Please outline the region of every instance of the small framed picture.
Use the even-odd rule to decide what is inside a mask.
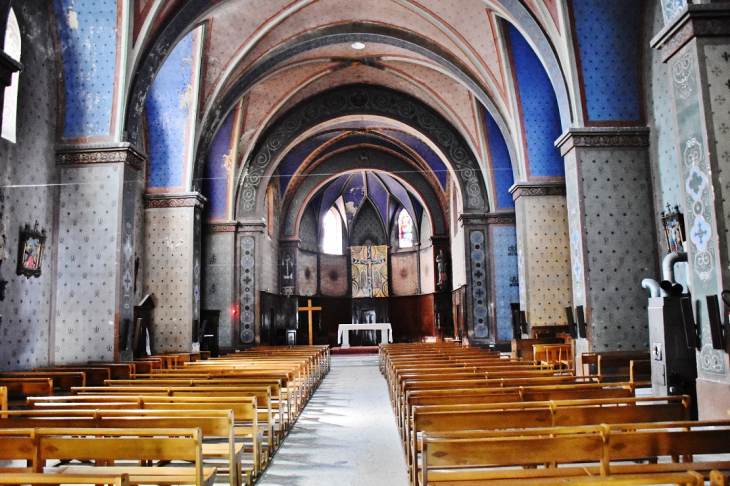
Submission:
[[[673,211],[667,204],[667,212],[662,212],[662,218],[668,250],[670,252],[685,252],[685,236],[684,219],[683,214],[679,212],[678,206],[675,206]]]
[[[45,231],[38,231],[38,226],[36,221],[35,229],[30,229],[29,225],[20,231],[18,265],[16,274],[25,276],[28,278],[41,276],[41,270],[42,260],[45,244]]]

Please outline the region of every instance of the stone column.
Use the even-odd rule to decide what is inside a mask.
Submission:
[[[556,142],[565,160],[568,211],[570,230],[570,251],[574,306],[583,306],[587,325],[587,339],[578,339],[575,352],[610,350],[629,351],[648,349],[647,292],[640,287],[642,279],[655,276],[658,265],[654,224],[651,178],[648,160],[649,131],[646,127],[616,128],[599,127],[571,129]]]
[[[466,242],[465,249],[465,257],[467,276],[465,311],[464,311],[468,340],[471,345],[481,345],[495,343],[494,327],[489,310],[491,296],[489,283],[491,279],[489,272],[488,256],[490,244],[487,223],[488,215],[484,213],[466,213],[459,216]]]
[[[490,313],[494,323],[495,341],[507,341],[513,337],[511,308],[510,303],[519,301],[519,288],[516,229],[516,218],[514,212],[489,213],[487,220],[490,241],[489,272],[491,276],[489,305]]]
[[[266,230],[266,223],[262,220],[250,220],[248,221],[240,222],[236,236],[237,246],[237,268],[238,274],[239,318],[236,328],[237,335],[234,339],[234,346],[249,347],[260,344],[260,303],[257,284],[260,280],[260,273],[263,267],[260,263],[261,241]]]
[[[730,186],[727,181],[730,161],[730,5],[725,3],[686,6],[652,41],[652,46],[661,50],[661,56],[667,64],[676,126],[679,168],[677,174],[681,182],[690,274],[689,279],[695,317],[700,327],[701,347],[698,357],[697,393],[700,419],[727,418],[727,404],[730,400],[730,382],[728,356],[724,349],[713,349],[707,307],[707,298],[714,298],[730,287],[730,240],[726,234],[730,225]],[[722,319],[727,322],[726,309]]]
[[[234,320],[238,319],[238,310],[236,294],[235,268],[236,234],[237,222],[232,221],[205,224],[203,234],[202,283],[201,287],[202,297],[202,309],[220,310],[219,331],[219,344],[221,348],[229,348],[234,345]]]
[[[138,198],[138,178],[145,159],[141,154],[127,143],[114,146],[67,146],[57,151],[57,163],[61,169],[61,183],[59,193],[56,310],[53,355],[52,361],[59,363],[72,363],[91,360],[115,360],[131,358],[130,343],[134,305],[135,253],[135,209]]]
[[[199,349],[199,341],[193,342],[193,330],[200,318],[201,232],[201,213],[205,198],[197,192],[186,193],[146,194],[146,253],[147,267],[145,280],[147,292],[153,295],[155,306],[152,316],[151,337],[153,354],[169,351],[189,351]]]
[[[568,227],[565,186],[564,182],[521,182],[512,186],[510,190],[515,201],[520,309],[524,311],[530,327],[565,324],[566,320],[564,307],[572,305],[572,291],[571,287]]]

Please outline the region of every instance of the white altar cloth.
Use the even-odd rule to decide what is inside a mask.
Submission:
[[[385,344],[387,342],[393,342],[392,335],[392,328],[390,323],[365,323],[361,324],[340,324],[338,327],[338,343],[341,343],[341,348],[346,349],[350,348],[349,339],[349,331],[354,330],[377,330],[381,331],[381,344]]]

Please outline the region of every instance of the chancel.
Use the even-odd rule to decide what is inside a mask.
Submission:
[[[620,405],[670,396],[665,417],[724,421],[730,419],[730,239],[730,0],[0,0],[0,402],[7,396],[8,407],[31,407],[40,396],[64,397],[77,387],[139,386],[138,416],[152,413],[162,386],[184,387],[170,404],[195,393],[247,394],[229,421],[253,428],[254,401],[263,410],[261,444],[218,416],[207,426],[228,440],[203,442],[203,464],[191,480],[209,484],[211,457],[227,463],[218,470],[237,486],[260,480],[311,400],[337,399],[340,391],[352,407],[300,421],[322,426],[319,445],[364,436],[335,431],[366,422],[396,427],[400,442],[349,457],[350,446],[311,461],[354,471],[370,453],[397,456],[403,482],[438,480],[438,466],[456,446],[424,441],[431,418],[420,407],[479,404],[487,432],[486,407],[498,399],[479,390],[496,385],[563,387],[558,390],[502,391],[504,400],[621,400]],[[325,484],[357,484],[332,469]],[[208,396],[197,409],[212,410],[227,397]],[[545,420],[580,416],[555,408],[545,412]],[[387,421],[377,407],[355,401],[384,398]],[[599,475],[610,472],[614,456],[599,458]],[[457,398],[441,388],[444,382],[464,385]],[[195,433],[188,434],[180,450],[195,449]],[[501,422],[518,424],[523,412],[513,411]],[[388,476],[368,483],[401,486]],[[442,426],[461,422],[444,416]]]

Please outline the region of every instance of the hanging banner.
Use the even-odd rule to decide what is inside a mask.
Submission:
[[[352,289],[352,298],[388,297],[388,285],[387,246],[383,245],[381,246],[351,246]]]

